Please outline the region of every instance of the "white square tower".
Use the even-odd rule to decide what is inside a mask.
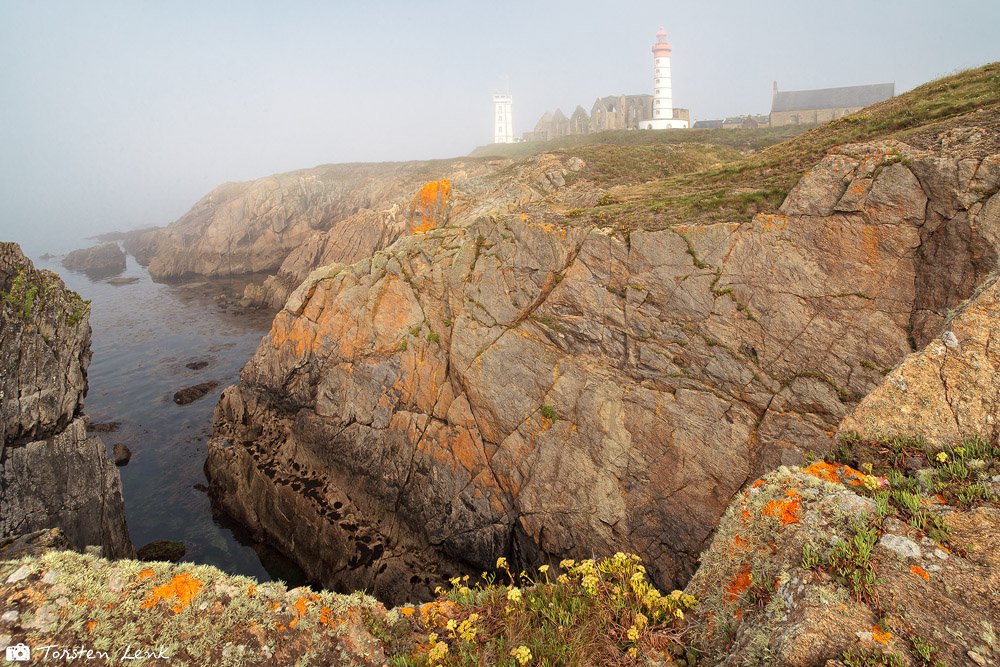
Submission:
[[[515,139],[513,130],[512,113],[512,96],[509,94],[494,94],[493,99],[495,106],[494,129],[494,143],[498,144],[503,143],[514,143]]]

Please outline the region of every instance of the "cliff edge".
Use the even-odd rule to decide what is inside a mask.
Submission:
[[[0,437],[0,538],[55,527],[62,529],[72,549],[99,544],[110,558],[133,555],[125,520],[120,477],[100,438],[86,435],[87,418],[83,413],[90,353],[89,303],[67,289],[55,273],[36,270],[15,243],[0,243]]]

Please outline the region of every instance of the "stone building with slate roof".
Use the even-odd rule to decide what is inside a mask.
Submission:
[[[894,97],[895,83],[888,83],[799,91],[778,91],[777,82],[774,82],[770,123],[772,127],[793,124],[807,124],[824,123],[849,114],[869,105]]]

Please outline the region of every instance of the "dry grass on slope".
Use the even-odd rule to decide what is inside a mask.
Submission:
[[[959,126],[975,126],[985,129],[986,140],[979,143],[978,152],[983,153],[1000,151],[1000,63],[994,63],[930,82],[913,90],[732,161],[718,163],[706,169],[675,174],[663,179],[612,189],[614,204],[569,212],[581,224],[626,226],[633,229],[660,229],[680,221],[685,223],[742,221],[757,213],[775,213],[787,194],[807,169],[813,167],[825,154],[838,145],[894,138],[920,148],[936,146],[940,132]],[[590,147],[592,152],[621,152],[622,147]],[[602,186],[598,178],[592,185]]]

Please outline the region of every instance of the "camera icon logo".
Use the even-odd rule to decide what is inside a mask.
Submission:
[[[19,644],[6,647],[6,660],[13,662],[26,662],[30,660],[30,648],[26,645],[20,642]]]

